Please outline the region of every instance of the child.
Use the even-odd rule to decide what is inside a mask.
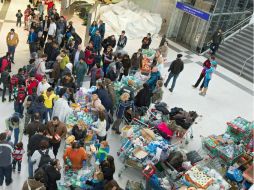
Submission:
[[[21,142],[17,143],[12,154],[13,159],[12,163],[13,167],[12,168],[15,173],[16,167],[16,162],[18,165],[18,173],[20,173],[21,169],[21,164],[23,155],[25,152],[23,148],[23,144],[24,143]]]
[[[163,92],[162,87],[163,83],[162,80],[158,80],[156,84],[156,86],[153,92],[151,93],[153,94],[152,97],[152,103],[156,103],[161,101],[162,100]]]
[[[102,141],[100,144],[100,146],[96,155],[96,160],[100,163],[105,160],[107,159],[107,155],[109,154],[109,145],[107,141]]]
[[[18,10],[18,13],[16,14],[17,20],[16,25],[17,27],[19,23],[19,27],[21,27],[21,18],[23,17],[23,13],[22,15],[21,10]]]

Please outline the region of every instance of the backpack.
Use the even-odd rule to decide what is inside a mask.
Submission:
[[[43,166],[38,168],[38,169],[35,170],[35,173],[39,172],[43,174],[43,177],[40,181],[45,185],[43,186],[47,187],[48,181],[48,176],[46,172],[46,170],[49,165],[47,164]]]
[[[49,148],[44,154],[40,149],[39,152],[41,155],[40,161],[38,167],[40,168],[45,165],[49,164],[52,160],[48,153],[49,153]]]
[[[96,73],[96,80],[100,79],[100,77],[101,79],[103,74],[102,73],[102,69],[101,68],[97,68]]]
[[[18,89],[17,96],[17,100],[16,98],[17,102],[22,103],[23,103],[26,97],[26,90],[24,86],[20,87]]]
[[[10,86],[12,90],[16,85],[17,87],[19,80],[20,79],[16,76],[18,75],[13,75],[10,80]]]

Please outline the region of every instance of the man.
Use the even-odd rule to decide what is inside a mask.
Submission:
[[[54,20],[52,19],[50,19],[50,23],[48,31],[48,36],[54,38],[56,34],[56,31],[57,27],[56,29],[56,24]]]
[[[58,152],[59,146],[60,148],[61,139],[64,139],[66,136],[67,130],[65,124],[61,122],[57,116],[53,117],[52,121],[49,121],[46,126],[47,136],[50,140],[50,143],[53,148],[53,152],[56,158]]]
[[[48,34],[48,30],[49,28],[50,22],[47,15],[46,17],[45,15],[45,18],[42,23],[43,35],[44,42],[45,42]]]
[[[47,112],[46,121],[47,123],[51,118],[53,110],[53,101],[57,99],[57,97],[55,93],[54,94],[54,89],[51,87],[50,87],[42,94],[44,98],[44,104],[46,108]]]
[[[30,139],[33,135],[37,133],[40,127],[43,126],[42,122],[40,121],[40,117],[39,113],[35,113],[33,118],[34,120],[26,126],[25,126],[24,130],[24,134],[28,135],[28,139]]]
[[[6,133],[1,133],[0,136],[0,188],[4,187],[3,186],[4,178],[5,180],[6,186],[9,186],[12,182],[12,155],[11,157],[13,150],[13,145],[11,142],[7,142],[7,137]]]
[[[14,29],[11,29],[9,33],[7,35],[6,40],[8,48],[8,51],[11,55],[11,61],[14,62],[14,58],[15,50],[19,42],[19,38],[17,32],[16,34]]]
[[[36,45],[37,39],[37,35],[34,30],[34,28],[31,28],[28,36],[27,42],[29,45],[30,54],[34,53],[32,52],[37,52],[37,47],[36,49],[37,43]]]
[[[103,41],[105,33],[105,24],[101,19],[98,24],[98,29],[100,33],[102,41]]]
[[[94,34],[91,38],[92,43],[93,41],[94,47],[94,51],[99,55],[100,55],[101,45],[101,38],[99,30],[97,30],[95,36]]]
[[[74,50],[72,55],[71,56],[71,63],[75,64],[74,65],[74,67],[75,67],[77,63],[78,63],[80,59],[84,59],[85,57],[84,51],[82,49],[82,45],[81,44],[79,45],[78,46],[77,50]]]
[[[211,55],[215,55],[216,51],[217,51],[222,40],[222,30],[220,29],[214,33],[212,37],[212,43],[210,47],[211,51],[212,51],[211,54]]]
[[[69,57],[67,54],[68,53],[64,50],[62,50],[60,54],[60,55],[62,58],[60,64],[60,70],[63,71],[68,63],[70,62]]]
[[[9,90],[9,102],[11,102],[11,94],[12,96],[11,92],[12,92],[10,84],[10,70],[6,69],[1,73],[1,78],[0,82],[3,83],[3,87],[2,98],[2,102],[5,102],[6,101],[5,94],[8,87]]]
[[[126,45],[127,41],[127,37],[125,35],[125,31],[122,31],[122,32],[118,40],[117,47],[116,51],[119,51],[123,49]]]
[[[178,54],[177,57],[178,58],[174,61],[173,61],[168,70],[168,72],[170,72],[166,81],[164,84],[164,85],[166,88],[171,79],[173,76],[173,81],[170,89],[168,90],[171,92],[173,92],[173,88],[174,89],[177,78],[181,72],[182,72],[184,68],[184,64],[182,60],[181,61],[182,54]]]
[[[143,38],[142,43],[141,49],[149,49],[149,47],[152,41],[151,39],[151,35],[149,32],[146,37]]]
[[[53,46],[53,41],[52,37],[48,37],[47,41],[44,48],[44,52],[47,56],[48,57],[47,61],[51,61],[49,59],[51,56],[51,54]]]
[[[63,38],[65,34],[66,30],[66,22],[64,17],[62,16],[61,16],[59,21],[57,23],[57,41],[59,46],[62,44]]]

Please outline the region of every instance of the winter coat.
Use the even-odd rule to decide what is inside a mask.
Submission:
[[[168,73],[170,70],[173,74],[177,75],[181,73],[179,72],[182,72],[184,68],[184,64],[182,60],[181,59],[177,59],[173,61],[168,70]]]
[[[12,71],[11,70],[11,64],[10,60],[7,60],[9,59],[5,56],[4,56],[1,61],[0,68],[0,73],[6,70]]]
[[[26,84],[27,90],[28,95],[32,95],[33,91],[32,93],[33,89],[33,88],[37,88],[38,84],[39,84],[38,80],[34,79],[36,80],[32,80],[28,79],[26,82],[27,86]]]
[[[103,64],[104,65],[108,65],[113,62],[113,55],[112,51],[108,52],[106,52],[108,51],[104,52],[102,56]]]
[[[117,109],[116,115],[118,119],[121,119],[124,115],[126,108],[127,108],[131,107],[133,111],[134,109],[134,102],[132,101],[125,101],[127,102],[120,101],[120,102]]]
[[[76,64],[75,68],[75,72],[77,77],[77,84],[81,84],[83,82],[85,74],[87,73],[87,64],[84,62],[80,62],[80,61]]]
[[[151,91],[153,91],[156,86],[157,81],[161,78],[160,72],[158,70],[157,72],[153,72],[150,74],[150,78],[148,79],[146,83],[149,85]]]
[[[86,47],[84,55],[86,64],[89,65],[93,64],[94,62],[94,54],[93,53],[94,49],[92,47],[92,50],[89,46],[87,47]]]
[[[34,180],[36,179],[27,179],[24,183],[22,189],[23,190],[46,190],[46,188],[45,186],[42,182],[38,181]],[[28,186],[29,184],[29,188]]]
[[[118,40],[117,47],[124,48],[126,45],[127,41],[127,37],[126,36],[122,37],[121,34]]]
[[[131,63],[130,59],[124,59],[123,58],[122,63],[124,70],[124,75],[127,76],[129,72],[130,66],[131,68]]]
[[[65,124],[63,122],[59,121],[59,124],[56,126],[54,126],[52,121],[49,121],[46,125],[46,130],[48,135],[53,136],[53,138],[54,139],[50,139],[50,142],[53,143],[58,143],[59,141],[54,138],[54,137],[56,134],[60,136],[61,138],[65,138],[67,133],[67,130]]]
[[[37,41],[37,35],[34,31],[33,33],[29,32],[28,38],[27,41],[29,44],[33,43]]]
[[[52,117],[57,116],[58,116],[58,117],[61,122],[65,122],[68,116],[73,112],[72,108],[68,105],[68,101],[67,100],[63,98],[61,98],[57,99],[54,103],[53,111],[52,116]]]
[[[98,30],[98,26],[96,25],[94,26],[90,26],[89,31],[89,36],[92,37],[96,35],[96,31]]]
[[[138,58],[137,53],[134,53],[131,58],[131,68],[137,70],[141,67],[143,58],[142,54],[141,53],[139,57]]]
[[[42,121],[45,119],[47,114],[46,113],[46,109],[44,103],[40,102],[41,103],[37,102],[33,102],[35,103],[32,103],[31,107],[28,109],[28,113],[32,115],[36,114],[34,113],[39,113],[41,120]],[[33,120],[33,117],[32,118]]]
[[[53,63],[53,71],[51,72],[51,76],[56,82],[60,77],[60,70],[61,72],[60,67],[60,63],[58,61],[55,61],[54,65]]]
[[[135,97],[135,105],[138,107],[144,107],[144,106],[149,108],[151,101],[151,95],[149,87],[148,89],[143,88],[143,89],[140,90]]]
[[[60,52],[58,48],[51,47],[53,48],[49,51],[51,51],[50,54],[49,56],[48,54],[47,61],[56,61],[57,56],[61,53]]]
[[[72,64],[73,63],[75,66],[75,56],[78,50],[74,50],[70,56],[70,60]],[[82,49],[79,53],[79,56],[77,61],[79,62],[81,58],[84,59],[85,58],[85,54],[83,50]]]
[[[95,92],[95,94],[97,94],[99,98],[100,99],[102,104],[108,112],[112,107],[113,107],[112,102],[108,93],[106,89],[97,89]]]
[[[10,46],[17,46],[19,42],[19,38],[17,33],[14,33],[13,36],[12,40],[11,38],[11,32],[9,32],[6,38],[7,45]]]
[[[113,40],[112,41],[111,37],[107,37],[109,38],[104,39],[102,43],[103,48],[106,49],[107,49],[108,46],[111,46],[113,49],[116,45],[116,40],[115,39]]]
[[[91,40],[94,44],[94,50],[97,51],[101,49],[101,36],[97,35],[95,35],[91,37]]]
[[[211,67],[211,63],[209,59],[207,59],[203,64],[203,68],[201,73],[204,77],[205,76],[206,70],[210,68]]]
[[[42,140],[47,141],[49,141],[49,139],[45,136],[41,134],[36,134],[32,135],[29,139],[28,146],[28,155],[32,156],[33,154],[36,150],[40,150],[40,143]]]
[[[107,79],[105,79],[106,88],[108,92],[110,99],[111,97],[112,105],[115,106],[116,102],[116,96],[113,83]]]
[[[56,181],[61,179],[61,173],[58,171],[52,166],[48,166],[46,169],[45,173],[46,173],[47,176],[48,174],[47,190],[56,190],[57,188],[57,186]]]
[[[98,29],[102,39],[104,38],[105,32],[105,23],[103,23],[99,25]]]
[[[66,54],[65,58],[64,56],[60,63],[60,69],[63,70],[64,70],[66,66],[70,61],[68,56]]]
[[[45,45],[44,49],[44,53],[48,56],[47,59],[48,62],[49,60],[49,59],[51,56],[52,48],[53,50],[52,42],[47,42]]]
[[[115,73],[113,69],[109,69],[109,70],[106,75],[106,78],[110,79],[112,82],[116,81],[116,80],[118,76],[116,72]]]

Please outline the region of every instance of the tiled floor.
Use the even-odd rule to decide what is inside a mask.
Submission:
[[[252,84],[236,75],[219,66],[216,73],[213,77],[209,87],[208,93],[206,97],[202,97],[198,95],[198,90],[192,88],[192,85],[198,77],[202,69],[200,65],[206,58],[194,54],[186,49],[177,44],[170,42],[170,48],[168,56],[168,61],[173,61],[176,57],[177,53],[181,53],[184,55],[183,59],[185,63],[184,71],[180,75],[177,81],[176,87],[173,93],[169,93],[168,89],[164,89],[165,93],[163,99],[170,107],[182,107],[187,110],[195,110],[201,116],[197,120],[197,124],[193,124],[194,138],[185,149],[200,149],[200,135],[206,136],[212,134],[220,134],[224,132],[226,127],[226,122],[231,120],[238,116],[241,116],[249,120],[253,120],[254,116],[253,111],[253,84]],[[5,39],[7,34],[11,28],[15,28],[20,38],[20,43],[16,50],[16,64],[12,66],[15,73],[19,67],[28,63],[28,46],[26,43],[28,33],[21,28],[15,27],[15,14],[18,9],[24,10],[27,4],[19,0],[12,0],[8,10],[0,12],[0,38]],[[22,170],[21,174],[13,174],[14,183],[6,189],[10,190],[17,189],[21,189],[21,186],[27,177],[27,162],[25,157],[22,164]],[[117,172],[123,166],[116,156],[118,150],[120,146],[120,137],[110,133],[108,136],[111,147],[111,154],[115,156]],[[13,103],[0,103],[0,132],[5,130],[4,120],[10,116],[13,112]],[[124,172],[120,180],[116,174],[115,177],[122,187],[125,186],[127,179],[141,180],[141,174],[133,169],[130,169]],[[141,39],[129,40],[125,49],[130,55],[140,48],[141,43]],[[74,25],[77,29],[78,33],[81,37],[85,37],[85,27],[81,26],[79,19],[75,17]],[[1,57],[6,52],[7,48],[4,40],[0,44],[0,53]],[[156,49],[159,43],[159,38],[154,38],[151,47]],[[167,69],[166,68],[162,74],[165,79],[167,76]],[[28,138],[24,137],[24,143],[26,144]],[[61,159],[62,153],[57,156]],[[88,81],[84,84],[88,87]]]

